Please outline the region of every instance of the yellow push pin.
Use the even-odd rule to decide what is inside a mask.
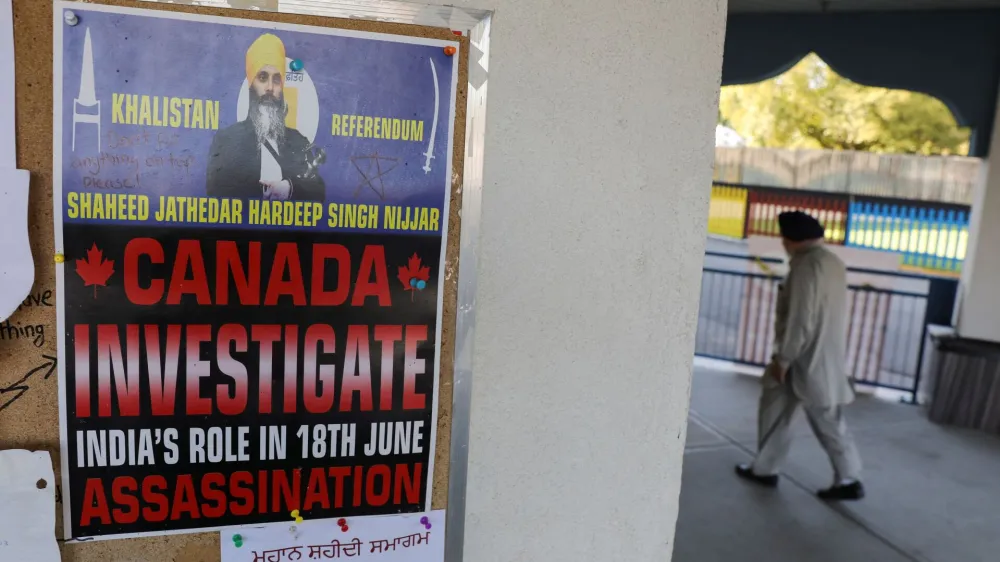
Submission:
[[[290,515],[294,520],[296,524],[301,524],[304,520],[300,515],[300,513],[298,509],[294,509],[296,510],[291,511]]]
[[[59,263],[64,263],[65,261],[65,256],[61,253],[56,253],[54,256],[54,262],[58,264]]]

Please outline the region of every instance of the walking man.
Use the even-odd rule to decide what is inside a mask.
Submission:
[[[764,373],[758,413],[758,451],[753,463],[737,465],[736,472],[740,477],[767,487],[777,486],[779,468],[787,456],[792,440],[790,426],[796,412],[801,404],[813,432],[830,458],[834,473],[833,486],[817,493],[824,500],[856,500],[864,497],[864,489],[860,480],[861,460],[844,418],[843,406],[853,401],[854,395],[846,374],[847,281],[845,263],[823,244],[824,228],[816,219],[801,211],[781,213],[778,219],[783,245],[790,258],[788,275],[780,287],[776,305],[774,354]]]

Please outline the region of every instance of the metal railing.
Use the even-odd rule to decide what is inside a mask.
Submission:
[[[927,324],[949,324],[958,282],[952,279],[849,267],[848,331],[846,352],[849,375],[858,384],[893,389],[910,393],[914,401],[919,389]],[[775,300],[782,277],[775,270],[783,261],[769,258],[712,252],[706,252],[707,263],[703,273],[695,355],[763,367],[772,355]]]
[[[709,233],[736,238],[745,238],[753,235],[778,236],[777,215],[788,210],[802,210],[815,216],[826,226],[828,242],[847,246],[899,253],[903,265],[932,270],[954,272],[960,271],[966,251],[971,210],[968,205],[807,190],[721,183],[715,182],[712,188],[709,219]]]

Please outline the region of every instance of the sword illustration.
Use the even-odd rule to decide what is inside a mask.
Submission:
[[[424,155],[426,157],[423,169],[427,175],[431,170],[430,162],[434,157],[433,152],[439,113],[439,89],[438,78],[433,60],[429,58],[434,83],[435,101],[434,114],[428,148]]]

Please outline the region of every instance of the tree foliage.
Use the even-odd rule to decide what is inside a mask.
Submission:
[[[863,86],[839,76],[816,55],[810,54],[783,75],[757,84],[723,87],[720,101],[719,121],[739,132],[751,146],[848,150],[929,155],[967,154],[970,130],[958,126],[953,115],[940,100],[921,93]]]

